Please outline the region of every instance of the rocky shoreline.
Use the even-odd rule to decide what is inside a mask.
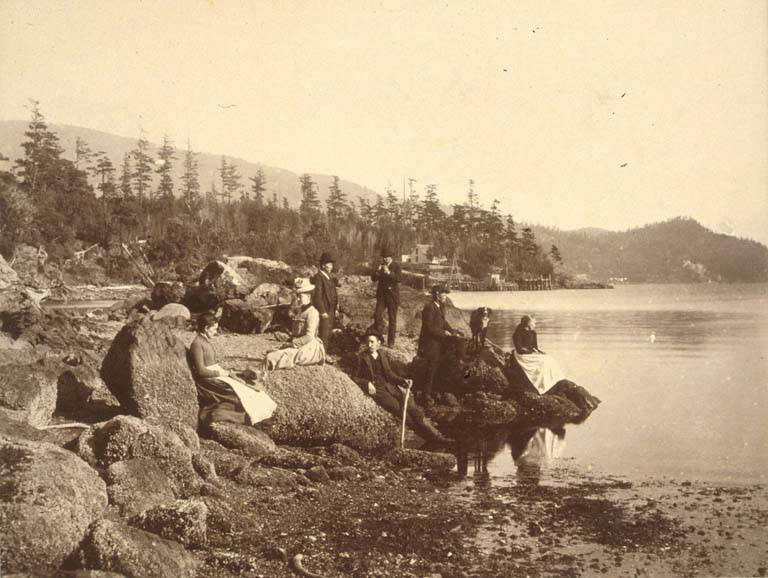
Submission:
[[[280,407],[271,423],[259,428],[219,424],[204,432],[196,432],[194,387],[185,365],[184,348],[194,337],[183,316],[160,317],[154,312],[186,295],[173,283],[153,292],[129,290],[133,295],[107,310],[42,310],[17,282],[7,284],[0,299],[0,488],[0,566],[5,575],[34,576],[411,576],[717,574],[763,575],[765,570],[766,487],[722,488],[691,481],[626,481],[607,476],[566,476],[561,484],[533,486],[492,482],[484,475],[465,477],[456,472],[456,455],[418,451],[420,439],[409,433],[406,450],[395,450],[399,424],[364,395],[348,376],[360,334],[370,323],[374,288],[368,279],[346,277],[339,288],[344,329],[335,336],[336,365],[272,372],[264,386]],[[545,425],[581,421],[589,414],[588,392],[575,385],[545,397],[509,388],[514,381],[502,355],[489,349],[463,363],[449,356],[439,374],[446,391],[428,412],[443,430],[458,439],[519,424]],[[279,309],[288,307],[281,282],[289,272],[279,265],[244,259],[230,264],[236,276],[219,275],[212,295],[234,326],[249,333],[225,333],[214,340],[222,365],[246,375],[263,354],[281,344]],[[413,361],[424,294],[404,288],[399,343],[391,353],[400,370],[418,377],[420,360]],[[452,325],[466,328],[461,311],[450,310]],[[106,298],[84,288],[76,299]],[[253,333],[271,325],[278,331]]]

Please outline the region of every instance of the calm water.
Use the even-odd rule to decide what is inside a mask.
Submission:
[[[584,424],[566,426],[565,439],[558,441],[556,462],[573,464],[578,468],[626,475],[659,474],[725,482],[768,481],[768,284],[731,285],[701,284],[697,285],[630,285],[604,290],[492,293],[452,293],[452,302],[466,310],[485,305],[495,309],[488,338],[505,348],[511,348],[511,335],[522,313],[535,313],[540,348],[557,358],[568,377],[602,399],[603,403]],[[513,456],[516,452],[508,445],[487,465],[491,475],[507,475],[518,471]]]

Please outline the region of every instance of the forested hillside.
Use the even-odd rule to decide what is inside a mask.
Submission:
[[[539,241],[544,244],[555,243],[560,249],[565,269],[574,274],[584,273],[595,279],[626,278],[633,282],[712,281],[768,281],[768,248],[758,242],[713,232],[692,219],[679,217],[670,220],[620,232],[598,230],[562,231],[545,227],[533,227]]]

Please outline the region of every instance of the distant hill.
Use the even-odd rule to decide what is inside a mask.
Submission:
[[[118,177],[124,154],[135,148],[137,139],[125,137],[91,129],[61,124],[49,123],[48,127],[58,135],[66,158],[74,159],[75,142],[78,137],[84,140],[93,151],[104,151],[116,167]],[[267,166],[241,159],[227,156],[227,162],[236,165],[242,177],[241,181],[249,190],[252,183],[248,179],[256,174],[259,167],[265,172],[267,189],[265,197],[270,198],[275,191],[281,197],[285,196],[293,207],[297,207],[301,199],[299,174],[282,168]],[[25,140],[24,133],[29,121],[0,121],[0,170],[9,168],[15,160],[23,155],[23,150],[20,145]],[[216,182],[217,188],[221,189],[218,171],[221,164],[221,155],[197,151],[198,157],[201,192],[207,191],[212,181]],[[376,196],[376,192],[359,184],[341,179],[340,183],[342,190],[347,194],[350,201],[356,203],[358,195],[370,199]],[[332,179],[331,175],[311,174],[312,178],[318,185],[320,199],[325,199]],[[175,183],[179,183],[179,178],[182,173],[182,162],[185,149],[185,143],[176,142],[178,157],[174,163],[173,176]],[[159,145],[152,142],[150,151],[154,156]],[[2,156],[8,157],[10,161],[2,161]]]
[[[574,274],[583,274],[597,280],[606,280],[612,278],[625,278],[633,282],[718,281],[768,281],[768,247],[758,242],[713,232],[692,219],[680,217],[620,232],[592,229],[566,231],[540,226],[531,226],[545,252],[555,243],[560,251],[565,271]]]

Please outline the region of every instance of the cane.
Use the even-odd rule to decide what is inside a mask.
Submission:
[[[404,449],[405,434],[405,430],[407,413],[410,390],[412,385],[412,381],[407,379],[406,383],[407,385],[404,397],[403,411],[402,418],[401,426],[400,447],[402,449]]]

